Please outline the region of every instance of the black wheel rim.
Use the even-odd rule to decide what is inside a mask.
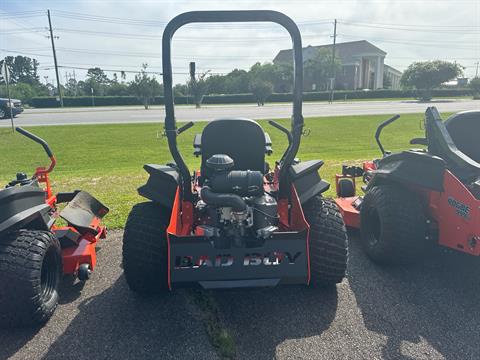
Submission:
[[[369,246],[373,247],[377,245],[379,241],[381,234],[381,224],[380,217],[378,211],[374,208],[369,208],[367,215],[367,226],[368,242]]]
[[[41,278],[41,296],[45,301],[49,301],[53,297],[57,290],[57,286],[59,278],[59,274],[58,267],[59,264],[57,255],[53,249],[50,249],[45,256],[42,263]]]

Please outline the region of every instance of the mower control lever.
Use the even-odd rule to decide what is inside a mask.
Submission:
[[[285,156],[288,152],[290,149],[292,145],[293,139],[292,133],[288,129],[284,127],[280,124],[272,120],[270,120],[268,121],[270,125],[276,128],[282,132],[286,134],[288,141],[288,147],[284,154],[280,160],[280,163],[283,164],[284,162]]]
[[[291,144],[293,139],[292,136],[291,132],[280,124],[272,120],[268,120],[269,124],[274,127],[286,134],[286,135],[288,139],[289,147]]]
[[[187,123],[178,129],[177,130],[177,134],[180,134],[192,127],[194,126],[194,122],[191,121]]]
[[[395,121],[399,118],[401,117],[398,114],[380,124],[377,129],[375,134],[375,138],[378,145],[383,155],[387,154],[383,146],[380,141],[380,136],[383,129],[385,127],[389,125]]]
[[[53,157],[53,153],[50,148],[47,142],[39,137],[27,131],[20,127],[16,127],[16,131],[30,139],[38,143],[42,146],[49,157],[51,158]]]

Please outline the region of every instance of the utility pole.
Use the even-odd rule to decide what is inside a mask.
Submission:
[[[478,60],[476,63],[476,67],[475,78],[479,77],[478,76],[479,66],[480,62]]]
[[[75,87],[74,95],[76,98],[77,94],[77,85],[76,78],[75,69],[73,69],[73,76]]]
[[[58,69],[58,65],[57,60],[55,47],[54,38],[52,27],[50,14],[50,10],[47,10],[48,19],[49,25],[49,29],[51,42],[53,54],[55,70],[56,76],[58,93],[61,107],[63,107],[63,97],[61,89],[60,80]]]
[[[8,108],[10,109],[10,115],[12,131],[14,134],[15,130],[14,128],[13,111],[13,104],[11,100],[10,89],[9,85],[10,79],[10,73],[6,58],[4,60],[2,72],[6,85],[8,100],[8,104],[9,104]]]
[[[334,95],[335,80],[336,76],[335,71],[335,60],[336,40],[337,19],[335,19],[334,22],[334,32],[333,36],[332,53],[332,70],[331,68],[332,75],[330,87],[330,102],[333,103]]]

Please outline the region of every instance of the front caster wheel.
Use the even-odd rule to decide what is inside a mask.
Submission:
[[[79,267],[78,271],[77,276],[80,281],[84,281],[89,280],[91,275],[92,271],[89,264],[81,264]]]

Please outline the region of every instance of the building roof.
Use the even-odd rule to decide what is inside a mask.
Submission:
[[[393,67],[386,64],[384,64],[384,72],[390,72],[394,73],[401,76],[402,72],[394,68]]]
[[[382,50],[365,40],[361,40],[359,41],[345,42],[336,44],[335,51],[336,56],[340,58],[342,64],[354,64],[359,56],[385,56],[386,52]],[[328,44],[330,45],[310,46],[303,48],[303,54],[304,62],[309,60],[319,49],[324,49],[332,51],[332,44]],[[287,49],[285,50],[281,50],[276,56],[273,61],[275,63],[287,63],[292,62],[292,49]]]

